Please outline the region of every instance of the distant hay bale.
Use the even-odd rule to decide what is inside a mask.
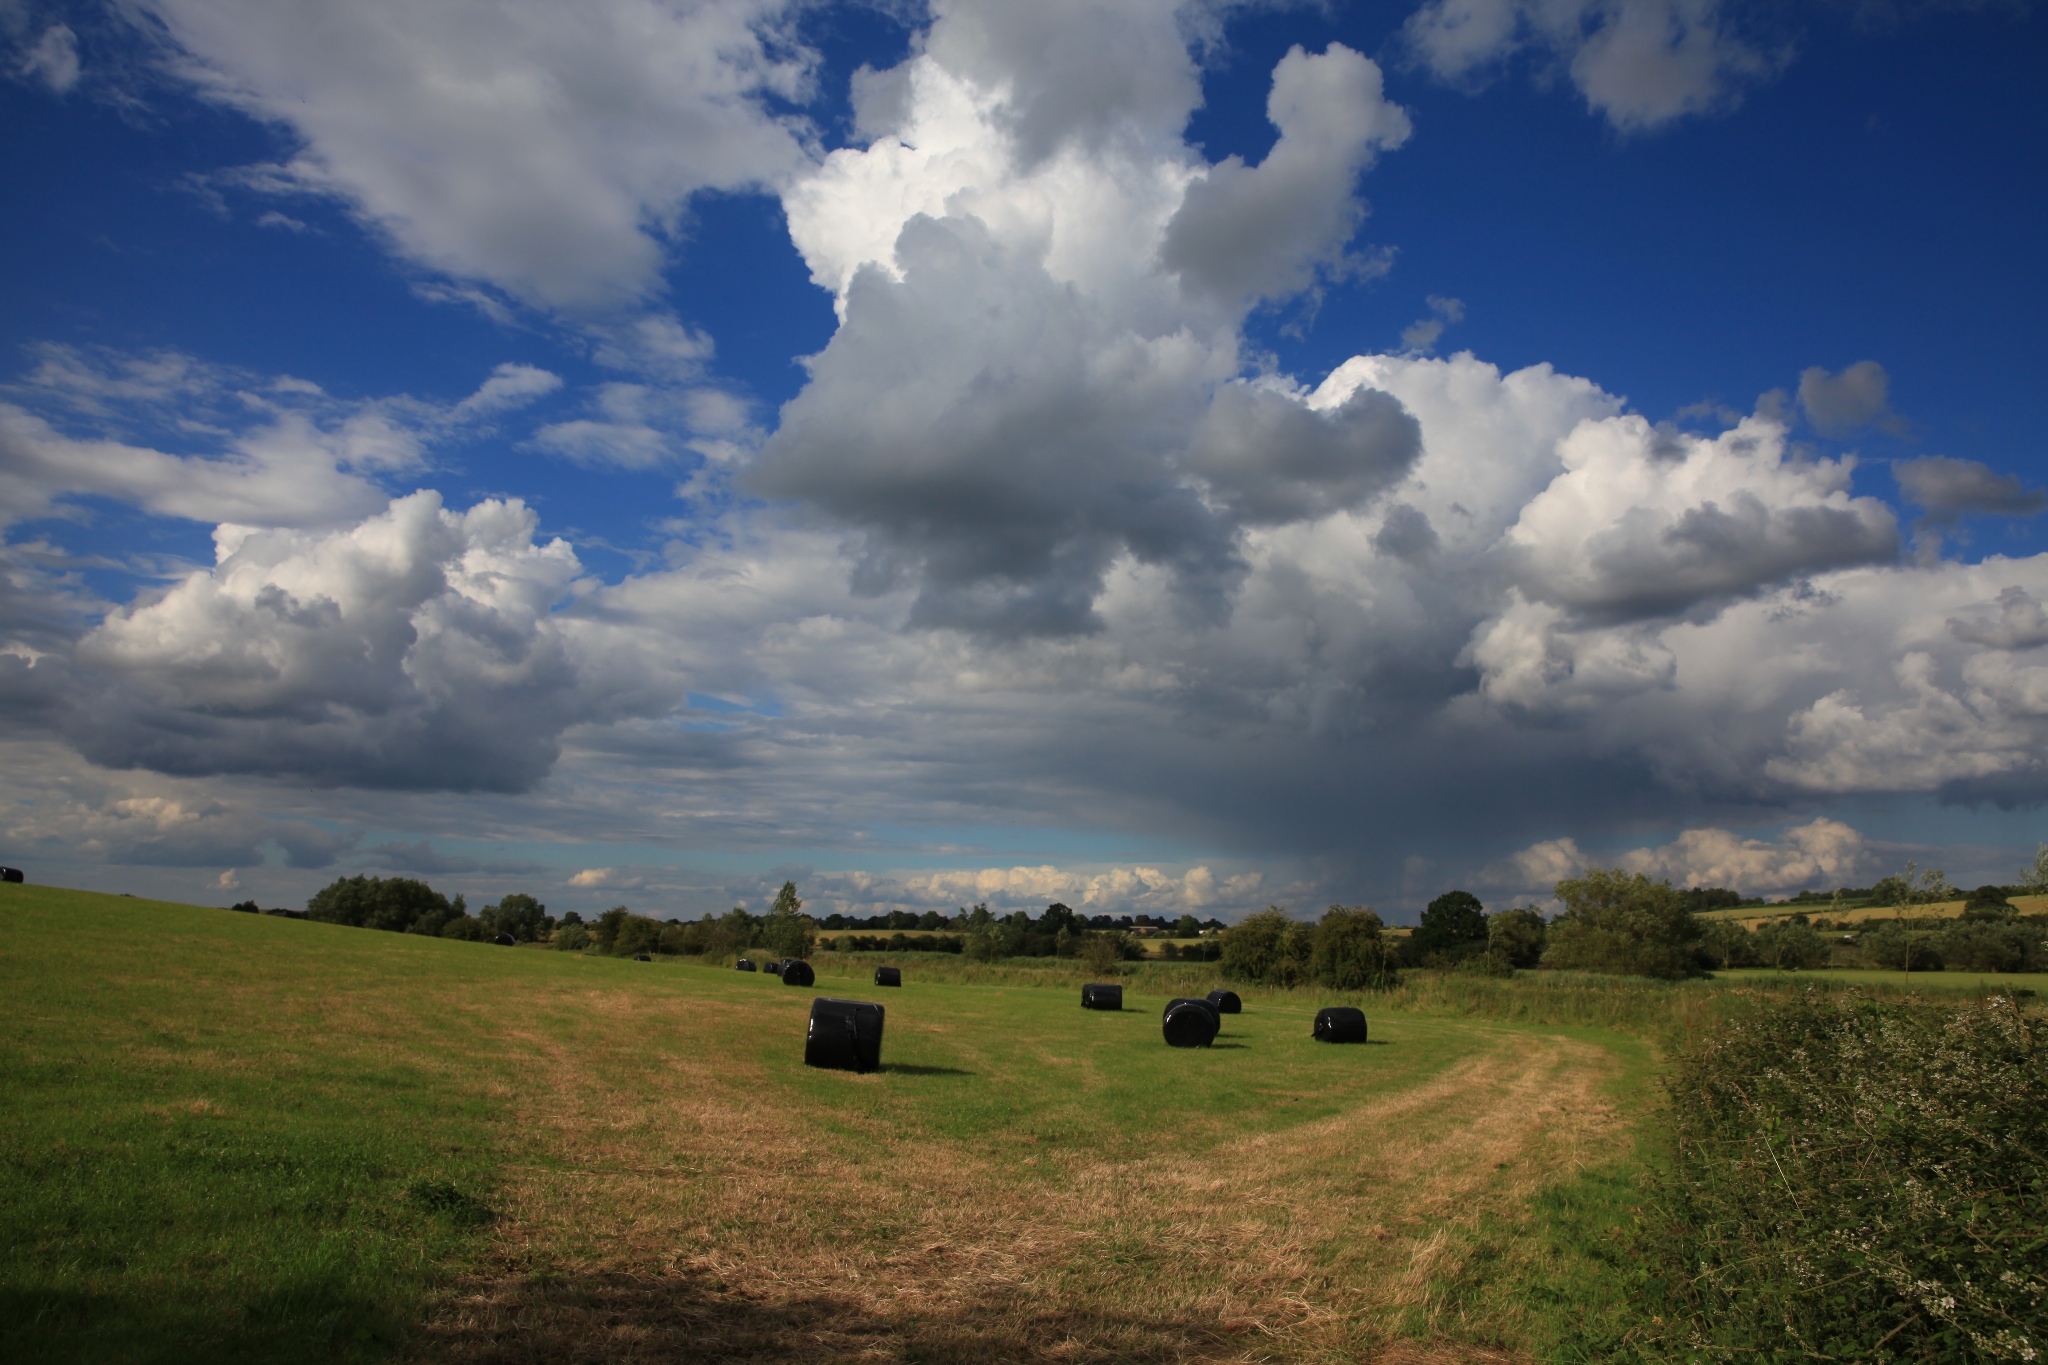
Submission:
[[[1330,1007],[1319,1010],[1314,1020],[1313,1037],[1318,1040],[1335,1043],[1363,1043],[1367,1041],[1367,1021],[1362,1011],[1354,1007]]]
[[[517,940],[511,933],[500,933],[491,941],[498,946],[516,946]]]
[[[780,975],[785,985],[791,986],[808,987],[815,983],[815,972],[808,962],[798,959],[786,959],[782,965]]]
[[[879,966],[875,969],[874,978],[874,984],[878,986],[900,987],[902,983],[901,969],[891,966]]]
[[[755,963],[746,958],[739,958],[735,965],[737,970],[745,972],[753,972],[757,970]]]
[[[634,954],[633,960],[639,962],[652,962],[651,955],[644,953]]]
[[[1242,1003],[1240,997],[1233,991],[1226,989],[1218,989],[1210,992],[1207,997],[1220,1014],[1238,1014],[1242,1012]]]
[[[0,883],[20,884],[25,882],[23,871],[10,867],[0,867]]]
[[[826,998],[814,999],[810,1015],[804,1058],[806,1066],[869,1073],[879,1069],[885,1012],[881,1004]]]
[[[767,963],[764,968],[767,973],[780,976],[783,972],[788,960],[784,958],[778,958]]]
[[[1176,998],[1168,1003],[1162,1015],[1162,1033],[1169,1046],[1180,1048],[1210,1047],[1220,1030],[1220,1015],[1215,1005],[1205,998]]]
[[[1121,1011],[1123,987],[1116,984],[1088,984],[1083,986],[1081,1003],[1084,1009],[1112,1011]]]

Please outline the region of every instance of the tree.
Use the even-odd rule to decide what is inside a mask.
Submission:
[[[1783,970],[1813,969],[1826,965],[1830,957],[1830,949],[1822,935],[1808,924],[1794,920],[1775,920],[1765,924],[1754,935],[1756,952],[1762,963]]]
[[[1556,884],[1555,895],[1566,907],[1565,913],[1549,925],[1544,967],[1677,979],[1692,971],[1693,950],[1701,936],[1700,926],[1684,909],[1678,893],[1670,884],[1616,868],[1594,868]]]
[[[546,925],[546,907],[530,895],[523,893],[513,893],[504,897],[494,906],[486,906],[479,916],[489,934],[509,933],[521,941],[531,942],[539,938]]]
[[[742,907],[735,907],[716,920],[713,930],[707,934],[706,951],[716,955],[737,954],[754,944],[758,935],[761,921]]]
[[[1501,966],[1511,969],[1535,967],[1542,958],[1547,938],[1547,923],[1540,912],[1527,908],[1514,908],[1487,916],[1488,952]]]
[[[1948,882],[1942,869],[1919,869],[1915,862],[1909,860],[1903,873],[1881,879],[1872,889],[1871,899],[1873,903],[1892,907],[1902,912],[1916,905],[1936,903],[1953,898],[1958,893]]]
[[[1489,940],[1488,921],[1480,900],[1464,890],[1453,890],[1438,896],[1425,909],[1409,944],[1416,961],[1453,959],[1479,952]]]
[[[780,957],[807,959],[816,948],[816,928],[814,921],[801,913],[803,901],[798,897],[794,882],[785,882],[760,927],[761,944]]]
[[[1311,930],[1274,905],[1226,929],[1221,936],[1221,973],[1226,979],[1276,985],[1292,985],[1306,979],[1312,947]]]
[[[601,952],[614,952],[619,935],[628,919],[632,917],[628,907],[620,904],[602,913],[591,927],[592,936]]]
[[[629,913],[619,925],[610,950],[617,955],[628,956],[657,951],[664,926],[653,918]]]
[[[1940,953],[1928,934],[1911,929],[1897,921],[1888,921],[1859,939],[1859,945],[1870,959],[1881,968],[1906,971],[1943,971],[1944,964]]]
[[[1312,933],[1307,975],[1320,985],[1343,991],[1379,990],[1393,986],[1398,980],[1394,949],[1382,936],[1382,920],[1371,908],[1331,906]]]
[[[2037,896],[2048,895],[2048,842],[2038,843],[2036,855],[2030,863],[2022,868],[2020,877],[2013,890],[2018,894]]]
[[[1757,936],[1741,923],[1727,920],[1707,921],[1702,927],[1701,949],[1716,970],[1763,966],[1763,960],[1758,949]]]
[[[403,932],[428,916],[439,922],[456,913],[449,901],[423,882],[406,878],[373,878],[359,875],[334,881],[310,898],[306,907],[310,918],[324,922]]]
[[[580,951],[590,946],[592,942],[591,936],[587,928],[580,922],[572,924],[564,924],[552,937],[551,946],[560,951]]]

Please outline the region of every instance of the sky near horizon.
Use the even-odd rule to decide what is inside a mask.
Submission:
[[[624,903],[665,918],[764,903],[789,878],[817,911],[992,907],[1218,915],[1368,902],[1399,922],[1452,886],[1506,906],[1593,862],[1762,895],[1872,881],[1914,859],[1965,885],[2012,879],[2048,830],[2048,456],[2040,441],[2048,395],[2048,16],[2031,0],[1414,0],[1383,4],[424,0],[0,0],[0,860],[47,882],[207,901],[295,905],[337,874],[413,874],[478,903],[525,889],[561,911]]]

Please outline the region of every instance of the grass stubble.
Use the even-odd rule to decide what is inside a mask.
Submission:
[[[1596,1244],[1613,1201],[1586,1204],[1581,1245],[1541,1235],[1542,1212],[1591,1182],[1624,1198],[1649,1051],[1597,1027],[1375,1012],[1373,1044],[1335,1049],[1308,1041],[1312,1002],[1253,993],[1210,1051],[1165,1049],[1149,995],[1118,1016],[1080,1012],[1066,989],[917,982],[897,992],[863,986],[867,964],[823,959],[816,991],[787,989],[771,977],[450,943],[35,888],[11,901],[0,978],[32,1026],[4,1041],[3,1097],[23,1123],[7,1143],[3,1330],[49,1359],[405,1358],[421,1361],[875,1360],[1488,1361],[1550,1356],[1560,1323],[1598,1295]],[[882,998],[890,1007],[885,1071],[869,1077],[801,1067],[802,1023],[814,993]]]

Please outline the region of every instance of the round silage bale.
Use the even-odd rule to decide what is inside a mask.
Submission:
[[[878,986],[891,987],[900,987],[902,983],[901,969],[893,966],[879,966],[875,969],[874,978],[874,984]]]
[[[1118,1011],[1122,1010],[1122,985],[1097,983],[1084,985],[1081,1002],[1084,1009]]]
[[[815,981],[815,972],[809,963],[800,959],[788,959],[783,964],[780,974],[785,985],[805,987],[811,986]]]
[[[865,1073],[879,1070],[885,1008],[875,1003],[823,998],[813,1000],[809,1021],[804,1059],[806,1065],[826,1069],[841,1069]]]
[[[1242,1012],[1242,1003],[1240,997],[1233,991],[1226,989],[1219,989],[1210,992],[1207,997],[1220,1014],[1238,1014]]]
[[[1162,1017],[1162,1031],[1166,1042],[1171,1046],[1182,1048],[1209,1047],[1220,1030],[1220,1015],[1209,1000],[1197,998],[1177,998],[1168,1003]]]
[[[745,958],[739,958],[735,964],[736,970],[744,972],[755,972],[757,969],[755,963],[749,959]]]
[[[1367,1021],[1362,1011],[1354,1007],[1330,1007],[1319,1010],[1315,1018],[1313,1036],[1317,1040],[1336,1043],[1363,1043],[1367,1041]]]

